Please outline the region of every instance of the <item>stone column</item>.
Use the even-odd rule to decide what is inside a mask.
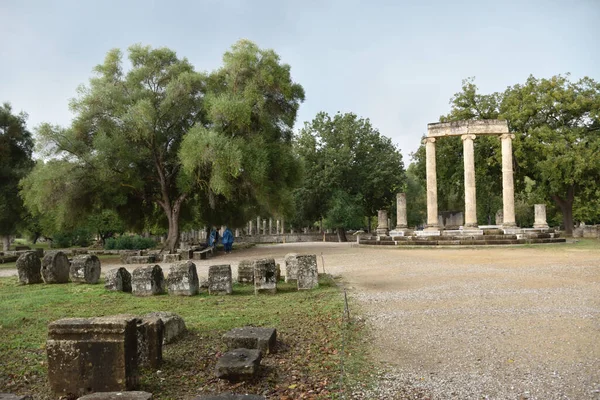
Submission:
[[[397,193],[397,219],[396,230],[407,229],[407,214],[406,193]]]
[[[513,134],[500,134],[502,153],[502,172],[503,194],[503,228],[512,228],[516,227],[515,217],[514,196],[513,166],[512,145],[512,140],[516,136]]]
[[[385,210],[379,210],[378,213],[378,224],[377,229],[376,231],[378,235],[388,235],[388,224],[387,211]]]
[[[276,235],[279,235],[280,233],[280,221],[278,218],[276,221]]]
[[[477,136],[470,134],[460,136],[463,142],[464,179],[465,201],[465,227],[470,228],[477,228],[476,198],[476,183],[475,176],[474,153],[474,141]]]
[[[535,204],[534,207],[535,217],[535,221],[533,227],[537,229],[548,229],[549,227],[547,223],[546,214],[546,205],[544,204]]]
[[[252,219],[249,223],[249,235],[253,235],[254,233],[253,223]]]
[[[438,217],[437,190],[436,167],[435,138],[427,138],[422,141],[426,147],[426,165],[427,187],[427,230],[439,230]]]
[[[268,234],[271,235],[273,234],[272,227],[273,229],[273,222],[272,218],[269,218],[268,225],[268,230],[269,228]]]
[[[285,234],[284,218],[282,216],[281,223],[281,233],[282,235]]]
[[[265,219],[263,219],[262,231],[263,235],[266,235],[267,233],[267,220]]]
[[[257,236],[258,235],[260,235],[261,231],[261,221],[260,216],[257,216],[256,223]]]

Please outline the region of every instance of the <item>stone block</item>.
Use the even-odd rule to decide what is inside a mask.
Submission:
[[[203,250],[193,252],[193,259],[198,260],[205,260],[209,258],[212,254],[212,249],[208,248]]]
[[[29,395],[23,395],[23,396],[10,393],[0,393],[0,400],[33,400],[33,397]]]
[[[261,395],[245,394],[238,394],[224,393],[226,394],[221,394],[203,395],[196,397],[192,400],[266,400],[266,397]]]
[[[254,261],[254,274],[255,292],[276,293],[277,289],[277,268],[274,259],[258,259]]]
[[[48,325],[49,332],[46,347],[48,359],[48,380],[53,391],[57,394],[71,394],[79,396],[93,392],[121,391],[135,389],[138,383],[137,334],[136,319],[128,316],[115,316],[85,319],[81,318],[67,318],[52,322]]]
[[[148,255],[130,256],[128,259],[128,264],[147,264],[154,263],[158,260],[155,254],[146,254]]]
[[[16,262],[16,266],[18,274],[19,282],[22,284],[31,284],[42,283],[41,268],[41,262],[36,251],[27,251],[19,256]]]
[[[105,275],[105,287],[107,290],[125,292],[132,293],[131,275],[127,269],[123,267],[119,268],[111,269]]]
[[[126,391],[124,392],[98,392],[86,395],[78,398],[78,400],[152,400],[154,396],[150,393],[141,391]]]
[[[167,312],[162,311],[158,312],[153,312],[148,314],[143,317],[143,319],[148,319],[156,317],[161,319],[164,325],[163,344],[168,344],[174,341],[183,334],[186,330],[186,326],[184,321],[182,317],[177,314],[172,312]]]
[[[263,354],[275,352],[276,342],[276,330],[272,328],[257,327],[247,326],[248,327],[234,328],[223,335],[223,340],[229,349],[243,348],[260,350]]]
[[[180,253],[179,255],[178,253],[176,254],[164,254],[163,258],[163,262],[167,262],[165,263],[172,262],[176,262],[181,261],[182,257]]]
[[[238,283],[247,284],[254,284],[254,264],[253,260],[241,260],[238,265]]]
[[[216,376],[221,379],[226,379],[231,381],[248,380],[254,378],[257,374],[261,359],[261,354],[260,350],[254,349],[237,349],[226,352],[217,362],[216,367]]]
[[[199,290],[199,281],[195,264],[189,260],[179,264],[171,265],[169,273],[167,277],[166,282],[168,293],[172,295],[191,296],[198,294]]]
[[[101,272],[101,263],[97,256],[93,255],[81,255],[73,258],[70,268],[70,280],[73,282],[94,284],[98,283]]]
[[[290,253],[285,256],[284,260],[285,264],[285,282],[296,283],[297,279],[297,269],[298,271],[297,254],[295,253]]]
[[[164,337],[164,324],[160,317],[156,316],[146,317],[137,320],[137,329],[138,363],[139,367],[158,369],[162,363],[162,348]]]
[[[209,286],[208,288],[209,294],[232,294],[232,273],[230,265],[214,265],[209,267],[208,276]]]
[[[158,295],[164,293],[164,275],[160,265],[149,266],[136,268],[132,274],[132,293],[137,296],[147,296]]]
[[[181,260],[189,260],[193,259],[193,255],[194,251],[193,249],[181,249],[179,253],[181,257]]]
[[[317,260],[316,255],[298,255],[297,258],[298,267],[297,276],[297,284],[298,290],[313,289],[318,287],[318,277]]]
[[[42,277],[45,283],[65,283],[69,282],[70,261],[66,255],[61,251],[51,251],[44,256],[41,262],[41,271]]]
[[[120,250],[119,255],[120,253],[120,258],[122,263],[127,264],[129,264],[129,258],[133,256],[141,256],[141,251],[139,250]]]

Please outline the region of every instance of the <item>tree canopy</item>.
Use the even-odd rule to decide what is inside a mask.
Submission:
[[[44,124],[38,129],[39,145],[48,161],[39,163],[23,184],[24,196],[30,208],[40,210],[49,205],[57,211],[56,223],[68,223],[104,209],[115,209],[129,227],[142,224],[151,216],[154,220],[162,218],[168,229],[167,245],[172,252],[178,246],[181,210],[195,210],[207,223],[216,214],[204,211],[235,202],[238,210],[259,207],[273,209],[285,206],[287,186],[294,183],[297,160],[291,154],[291,132],[299,105],[304,98],[303,87],[291,81],[290,66],[281,63],[275,51],[260,49],[251,42],[242,40],[223,56],[223,67],[210,74],[196,72],[187,59],[181,59],[171,50],[164,48],[155,49],[138,45],[131,46],[128,52],[130,68],[125,70],[120,50],[110,50],[103,64],[97,66],[88,86],[80,86],[78,97],[72,101],[71,107],[76,116],[70,127],[65,128]]]
[[[9,241],[8,237],[15,233],[19,225],[26,217],[26,212],[19,194],[19,182],[33,167],[32,155],[34,146],[31,134],[26,128],[26,113],[14,114],[9,103],[4,103],[0,108],[0,234],[3,238],[4,250],[8,250]]]
[[[362,218],[376,215],[378,209],[389,208],[396,194],[403,186],[405,182],[402,155],[390,139],[382,135],[373,127],[368,119],[362,119],[351,113],[343,114],[339,113],[332,117],[325,113],[319,113],[312,122],[306,124],[297,137],[297,150],[303,160],[305,173],[304,182],[296,192],[297,210],[300,214],[299,218],[308,221],[315,221],[322,218],[340,233],[349,228],[360,228]]]

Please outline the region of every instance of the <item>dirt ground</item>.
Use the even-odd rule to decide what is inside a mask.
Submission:
[[[530,247],[445,248],[423,249],[359,247],[349,243],[298,243],[260,246],[196,262],[200,277],[207,274],[208,265],[230,263],[235,277],[240,259],[273,256],[282,266],[284,255],[291,252],[318,254],[319,271],[341,275],[351,297],[354,311],[366,319],[371,331],[374,356],[386,373],[374,390],[356,394],[356,398],[406,398],[409,387],[431,399],[600,399],[600,249],[582,249],[561,245]],[[4,275],[16,272],[4,270]]]

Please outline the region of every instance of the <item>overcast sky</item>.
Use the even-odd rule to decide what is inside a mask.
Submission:
[[[373,125],[400,146],[408,166],[410,152],[416,150],[427,123],[438,121],[439,116],[449,111],[449,100],[460,88],[462,79],[475,75],[477,84],[484,93],[504,90],[507,86],[522,82],[531,74],[541,78],[571,71],[573,79],[588,76],[600,81],[600,0],[436,1],[291,1],[223,0],[169,1],[89,0],[57,1],[0,0],[0,102],[11,102],[14,110],[29,113],[28,126],[33,130],[41,121],[68,126],[72,117],[67,105],[78,85],[88,81],[93,67],[101,62],[110,48],[124,49],[135,43],[174,49],[180,57],[187,57],[198,70],[209,71],[221,65],[222,54],[239,38],[248,38],[264,48],[273,48],[291,68],[293,79],[304,87],[307,99],[300,109],[297,128],[318,112],[353,112],[372,121]]]

